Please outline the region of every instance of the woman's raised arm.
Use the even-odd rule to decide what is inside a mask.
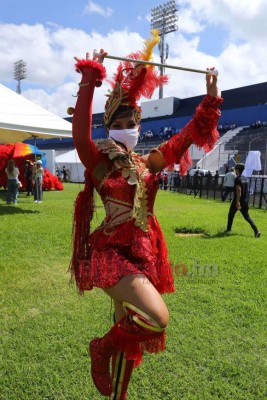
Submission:
[[[79,84],[79,90],[77,94],[77,99],[72,122],[73,126],[72,128],[74,143],[80,158],[85,167],[91,171],[98,162],[99,160],[99,153],[92,139],[91,133],[92,125],[92,108],[93,96],[95,87],[101,86],[102,82],[106,75],[106,71],[102,63],[105,53],[102,49],[99,54],[92,59],[89,59],[89,53],[86,54],[86,58],[84,59],[74,58],[77,62],[75,65],[76,71],[82,74],[82,78]]]
[[[191,164],[191,162],[188,150],[191,144],[195,144],[200,147],[203,147],[205,151],[210,151],[213,147],[219,137],[217,126],[221,113],[219,107],[223,100],[221,97],[221,93],[217,85],[217,75],[211,73],[206,75],[207,94],[197,108],[194,116],[186,126],[182,130],[167,141],[163,143],[155,149],[153,149],[147,157],[147,165],[152,171],[157,172],[165,168],[174,164],[180,164],[180,169],[182,175]]]

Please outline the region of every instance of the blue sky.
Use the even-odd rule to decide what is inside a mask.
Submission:
[[[154,0],[137,0],[133,2],[118,0],[116,2],[83,0],[68,1],[64,0],[0,0],[0,49],[2,56],[0,68],[0,82],[15,90],[17,85],[13,78],[13,63],[21,58],[27,62],[28,76],[22,83],[23,95],[53,112],[65,117],[67,106],[73,104],[79,78],[73,68],[73,56],[82,56],[88,51],[103,47],[109,54],[123,56],[141,48],[143,40],[149,35],[151,9],[165,3]],[[267,0],[256,0],[252,2],[247,0],[181,0],[176,2],[179,8],[178,31],[165,36],[170,48],[167,63],[187,67],[202,69],[213,66],[218,67],[221,89],[227,89],[267,81],[267,69],[265,45],[267,37]],[[164,97],[173,96],[183,98],[205,93],[205,83],[202,75],[168,70],[170,77],[170,83],[164,90]],[[103,111],[104,95],[109,87],[106,83],[96,93],[94,112]],[[106,59],[105,64],[111,77],[118,63]],[[158,49],[155,49],[154,60],[159,61]]]
[[[151,9],[165,3],[155,0],[138,0],[134,2],[124,1],[120,0],[112,3],[109,1],[94,1],[77,0],[73,1],[59,0],[52,1],[50,0],[0,0],[1,10],[0,22],[4,23],[23,24],[35,24],[39,23],[51,28],[61,27],[79,29],[89,33],[94,30],[104,35],[113,30],[125,30],[138,32],[141,36],[145,37],[149,34]],[[220,26],[207,25],[201,34],[200,50],[205,51],[210,51],[215,54],[219,52],[227,31]],[[185,4],[178,12],[179,21],[178,26],[183,22],[183,13],[189,8]],[[214,36],[219,39],[216,43],[209,39]],[[192,37],[194,33],[187,33],[187,37]],[[179,2],[177,1],[178,8],[179,10]]]

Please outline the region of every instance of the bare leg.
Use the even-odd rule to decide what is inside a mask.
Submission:
[[[123,307],[122,303],[117,301],[113,300],[115,312],[115,318],[116,322],[118,321],[126,315],[125,309]]]
[[[145,276],[140,274],[141,275],[129,275],[121,279],[115,286],[103,290],[114,300],[116,317],[119,316],[123,316],[122,302],[128,302],[141,310],[151,317],[160,327],[164,328],[168,325],[169,317],[169,313],[165,303],[160,294],[153,285]]]
[[[143,350],[138,345],[134,351],[131,349],[131,356],[127,355],[127,350],[122,350],[123,346],[131,348],[130,342],[137,343],[140,339],[140,343],[147,338],[154,344],[154,339],[158,340],[155,350],[164,349],[161,346],[164,341],[164,328],[168,325],[169,314],[166,306],[161,296],[157,290],[145,276],[141,275],[130,275],[123,278],[115,286],[103,290],[114,300],[116,321],[119,321],[111,330],[107,335],[111,341],[113,340],[113,347],[118,350],[112,356],[112,387],[110,400],[124,400],[127,396],[127,389],[133,369],[141,363]],[[154,351],[148,345],[147,351]],[[125,346],[125,340],[129,342]]]

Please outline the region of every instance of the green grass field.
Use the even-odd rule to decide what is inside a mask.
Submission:
[[[167,333],[167,351],[161,354],[145,356],[142,366],[135,370],[129,389],[129,400],[186,400],[233,399],[255,400],[266,399],[266,285],[267,213],[263,210],[251,209],[250,214],[262,232],[261,238],[254,239],[252,230],[239,213],[235,219],[232,234],[224,235],[229,204],[204,200],[180,194],[160,191],[156,203],[156,212],[166,237],[175,275],[176,293],[164,295],[171,317]],[[5,205],[5,193],[0,191],[0,213],[1,217],[0,246],[1,280],[0,284],[1,304],[1,377],[0,400],[82,400],[101,399],[90,378],[90,361],[87,355],[88,342],[95,336],[103,335],[111,325],[111,302],[98,288],[79,297],[74,286],[69,284],[68,266],[71,254],[71,234],[73,202],[82,185],[65,184],[65,190],[60,192],[45,192],[43,204],[35,204],[32,199],[20,193],[18,207]],[[175,236],[175,228],[203,229],[209,235],[201,236]],[[100,223],[103,217],[103,209],[99,201],[94,223]]]

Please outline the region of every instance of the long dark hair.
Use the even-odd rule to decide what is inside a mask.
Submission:
[[[10,159],[11,160],[8,160],[7,170],[9,174],[13,174],[15,168],[15,164],[14,160]]]

